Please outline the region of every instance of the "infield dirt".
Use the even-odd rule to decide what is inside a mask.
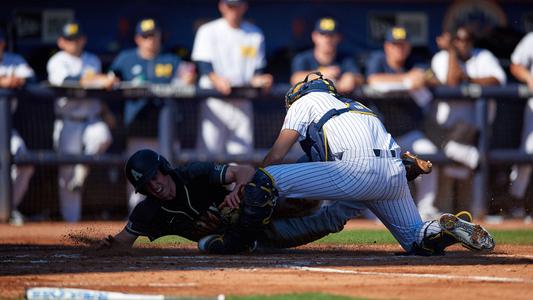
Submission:
[[[141,247],[125,251],[96,251],[92,245],[100,238],[120,230],[124,224],[119,222],[92,222],[73,225],[61,223],[34,223],[19,227],[0,225],[0,298],[20,298],[28,287],[43,286],[66,287],[152,294],[181,295],[247,295],[316,292],[381,299],[448,299],[458,297],[465,299],[533,299],[533,246],[498,245],[494,253],[486,254],[474,254],[455,245],[445,257],[407,257],[394,255],[400,248],[394,245],[355,245],[341,246],[312,244],[294,249],[266,251],[249,255],[215,256],[199,254],[194,244],[180,245],[162,245],[146,244]],[[382,226],[366,221],[351,221],[347,228],[378,229]],[[525,228],[522,222],[512,223],[508,222],[497,228]]]

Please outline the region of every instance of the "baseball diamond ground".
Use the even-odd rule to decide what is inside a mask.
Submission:
[[[205,296],[223,294],[231,296],[288,294],[297,293],[320,293],[379,299],[444,299],[456,297],[463,299],[533,299],[533,244],[497,244],[495,252],[488,254],[473,254],[455,245],[445,257],[407,257],[394,255],[400,247],[392,243],[338,244],[316,243],[290,250],[265,251],[251,255],[216,256],[200,254],[193,243],[142,243],[133,249],[125,251],[97,251],[89,244],[108,233],[116,233],[124,224],[120,222],[92,222],[72,225],[61,223],[34,223],[19,227],[0,224],[0,299],[22,298],[25,288],[43,286],[78,288],[150,294]],[[527,234],[533,234],[533,224],[518,222],[507,222],[502,225],[483,225],[490,230],[511,229],[529,230]],[[383,230],[383,226],[367,221],[351,221],[346,229]]]

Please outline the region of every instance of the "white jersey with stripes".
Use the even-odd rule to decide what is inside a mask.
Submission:
[[[334,156],[348,150],[365,149],[363,150],[382,149],[398,149],[399,147],[378,118],[373,115],[363,114],[356,112],[349,112],[334,117],[324,124],[323,128],[326,136],[328,144]],[[291,129],[296,131],[300,134],[299,141],[305,139],[306,135],[307,129],[312,122],[318,122],[331,108],[340,109],[346,108],[346,104],[327,92],[314,92],[304,96],[293,104],[287,112],[282,129]]]
[[[347,112],[332,118],[324,124],[324,129],[330,149],[336,156],[336,161],[272,165],[264,168],[272,177],[280,198],[295,198],[311,200],[320,200],[341,201],[341,209],[330,210],[325,216],[324,226],[332,226],[342,229],[342,223],[359,214],[363,206],[370,209],[391,232],[405,250],[410,251],[414,243],[419,243],[421,239],[420,233],[424,225],[409,191],[402,161],[399,157],[400,151],[399,147],[378,118],[369,113]],[[300,140],[305,138],[306,132],[310,124],[319,120],[325,113],[333,108],[340,109],[346,107],[344,103],[328,93],[314,92],[302,97],[289,108],[283,125],[282,130],[296,130],[300,135]],[[309,228],[316,228],[316,224],[312,224],[313,220],[307,221],[303,219],[302,223],[309,222]],[[293,232],[283,233],[290,237]]]

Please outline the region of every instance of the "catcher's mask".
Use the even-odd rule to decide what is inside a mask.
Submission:
[[[134,153],[128,160],[125,167],[125,174],[129,182],[133,185],[136,193],[146,194],[144,187],[155,175],[157,170],[160,170],[162,174],[167,175],[173,170],[169,162],[162,156],[153,150],[147,149],[143,149]]]
[[[309,93],[314,92],[326,92],[335,95],[338,93],[332,81],[326,78],[319,72],[313,72],[306,75],[304,80],[297,83],[289,89],[285,96],[285,105],[287,110],[296,100]],[[319,77],[314,79],[309,80],[310,75],[315,75]]]

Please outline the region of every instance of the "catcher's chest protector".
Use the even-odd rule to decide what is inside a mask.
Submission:
[[[316,124],[315,122],[311,123],[307,130],[306,138],[299,142],[303,150],[307,155],[310,161],[333,161],[334,158],[328,145],[327,138],[327,133],[325,133],[323,127],[325,123],[333,117],[347,112],[351,112],[375,116],[375,114],[368,108],[359,102],[345,98],[338,99],[342,101],[348,106],[346,108],[340,109],[332,109],[325,113],[320,120]]]

